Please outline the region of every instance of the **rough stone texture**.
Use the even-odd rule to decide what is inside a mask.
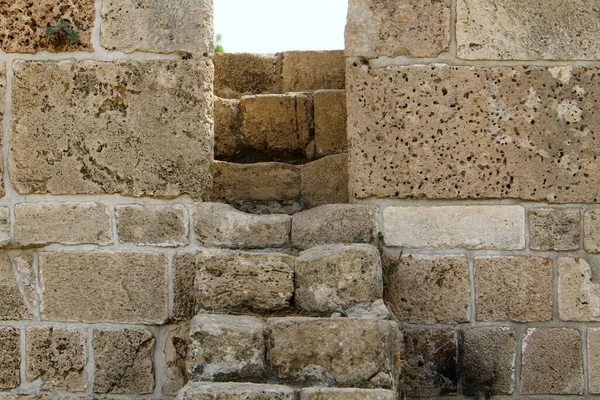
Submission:
[[[6,64],[4,61],[0,61],[0,125],[3,123],[5,107],[6,89]],[[0,183],[0,197],[4,196],[5,191],[4,190],[4,183]],[[2,17],[0,13],[0,24],[1,26]],[[2,173],[2,168],[0,168],[0,173]],[[2,36],[2,32],[0,34],[0,39]],[[1,44],[1,38],[0,41]],[[1,27],[0,31],[1,32]]]
[[[300,400],[395,400],[398,398],[393,391],[380,389],[367,389],[345,388],[314,387],[312,388],[307,388],[302,390],[300,396]]]
[[[352,318],[379,319],[392,319],[392,314],[386,305],[383,299],[379,299],[372,302],[362,303],[354,305],[344,310],[347,317]]]
[[[519,2],[504,0],[483,1],[479,0],[457,0],[457,33],[458,57],[466,59],[517,60],[534,60],[538,59],[557,60],[589,60],[600,59],[600,44],[596,38],[600,32],[599,10],[597,1],[591,0],[577,0],[566,2],[555,0],[546,1],[538,0]]]
[[[560,319],[564,321],[600,321],[600,285],[596,280],[593,274],[591,265],[585,259],[563,258],[558,258],[558,306]]]
[[[391,388],[397,378],[399,358],[398,350],[399,342],[399,332],[396,323],[391,321],[342,318],[334,319],[326,319],[299,317],[267,319],[269,332],[268,347],[268,362],[276,369],[277,375],[280,379],[304,383],[325,383],[336,386],[380,387]],[[381,381],[375,378],[382,375],[388,378]]]
[[[120,206],[116,206],[117,230],[120,243],[131,243],[144,246],[153,246],[170,247],[183,246],[188,243],[188,215],[186,207],[182,205],[124,205]]]
[[[15,274],[12,267],[10,257],[6,254],[0,254],[0,300],[0,320],[12,320],[33,319],[31,303],[26,302],[26,294],[21,291],[19,283],[24,284],[24,280],[21,274]]]
[[[248,383],[219,383],[191,382],[181,390],[178,396],[178,400],[292,400],[296,399],[294,389],[286,386]]]
[[[85,391],[87,387],[87,379],[84,369],[87,363],[87,330],[79,328],[47,327],[28,327],[26,331],[26,379],[31,382],[40,379],[42,383],[42,390],[61,390],[77,392]]]
[[[295,306],[301,310],[318,313],[329,313],[343,310],[356,304],[374,301],[382,298],[383,290],[382,268],[378,249],[370,245],[360,244],[353,245],[332,245],[318,246],[302,252],[296,262],[295,277]]]
[[[0,246],[4,246],[10,242],[10,213],[8,207],[0,207]],[[4,193],[3,185],[0,189],[0,194]]]
[[[117,50],[127,52],[140,51],[161,53],[186,52],[197,55],[206,55],[213,51],[213,2],[209,0],[171,0],[167,2],[159,0],[152,0],[141,2],[130,0],[107,0],[102,3],[102,11],[101,38],[102,46],[110,50]]]
[[[391,268],[386,278],[386,299],[392,311],[399,321],[417,323],[457,323],[469,321],[470,315],[470,302],[469,275],[466,257],[462,256],[436,256],[411,255],[399,257],[396,266]]]
[[[164,353],[166,367],[162,389],[163,394],[171,396],[175,396],[180,389],[187,383],[188,379],[186,368],[186,360],[188,348],[189,336],[189,325],[186,323],[176,327],[168,332]]]
[[[349,0],[348,21],[345,34],[346,42],[346,56],[376,57],[381,56],[395,57],[403,55],[414,57],[433,57],[450,49],[450,38],[451,2],[447,0],[434,0],[426,2],[412,0],[399,2],[394,0]]]
[[[19,194],[41,193],[68,194],[118,193],[133,196],[177,196],[186,193],[198,199],[210,182],[209,166],[213,155],[212,110],[212,66],[210,62],[195,60],[173,61],[160,60],[148,61],[116,61],[110,62],[65,60],[60,62],[16,61],[12,64],[14,69],[11,137],[10,168],[11,180]]]
[[[191,381],[211,381],[250,380],[262,378],[265,374],[265,340],[264,336],[265,324],[263,320],[256,317],[244,316],[200,314],[191,321],[190,330],[190,343],[186,365]]]
[[[67,252],[63,253],[45,252],[39,254],[40,284],[42,288],[41,316],[43,320],[96,323],[100,322],[160,324],[166,320],[167,288],[167,259],[164,255],[153,253],[115,252]]]
[[[216,203],[203,203],[198,205],[194,216],[196,239],[201,246],[210,247],[245,248],[243,249],[282,247],[290,245],[290,237],[292,217],[284,214],[258,215],[243,213],[226,204]]]
[[[305,249],[319,245],[341,243],[370,243],[375,240],[378,230],[378,211],[377,207],[366,205],[333,204],[321,206],[295,214],[292,221],[292,245],[301,249]]]
[[[585,249],[589,252],[596,253],[600,253],[600,210],[592,210],[585,213],[584,218],[584,245]]]
[[[321,157],[327,155],[343,152],[347,150],[347,131],[346,124],[347,120],[346,105],[346,98],[344,90],[318,90],[313,93],[314,113],[315,139],[315,149],[316,155]]]
[[[472,198],[515,198],[561,203],[590,203],[600,201],[599,191],[589,190],[599,184],[597,171],[600,167],[600,160],[594,128],[600,123],[600,115],[594,105],[600,98],[600,87],[595,83],[599,69],[579,67],[482,67],[434,65],[398,66],[374,68],[354,62],[347,67],[351,194],[358,197],[457,199]]]
[[[294,291],[294,270],[295,258],[284,254],[270,253],[255,253],[238,251],[216,250],[206,250],[198,254],[196,261],[197,272],[195,282],[196,302],[201,307],[211,309],[225,310],[243,308],[263,310],[278,310],[288,307]]]
[[[183,253],[175,255],[173,259],[172,271],[173,289],[173,307],[171,317],[174,321],[188,320],[192,318],[195,312],[195,294],[194,285],[196,274],[196,254]]]
[[[107,245],[112,243],[112,225],[110,213],[108,208],[105,204],[87,202],[71,203],[21,203],[16,205],[14,211],[14,239],[21,246],[42,245],[54,243],[69,244],[92,244]]]
[[[523,342],[523,354],[521,378],[521,394],[570,394],[577,395],[583,393],[583,360],[580,330],[567,328],[528,328]]]
[[[403,340],[404,350],[402,358],[408,365],[404,371],[404,388],[409,396],[424,397],[429,396],[434,397],[446,395],[455,395],[457,391],[457,336],[455,330],[416,330],[414,331],[405,331]]]
[[[91,31],[94,25],[95,15],[94,0],[42,0],[38,1],[12,0],[8,2],[4,2],[0,11],[0,50],[9,53],[34,53],[42,51],[57,52],[92,51],[91,38]],[[49,38],[45,30],[49,28],[56,28],[61,20],[68,21],[71,28],[78,33],[78,40],[71,45],[63,33],[56,35],[54,39]]]
[[[283,57],[282,78],[282,86],[283,92],[292,92],[311,91],[325,89],[345,89],[345,64],[344,51],[291,51],[285,52]]]
[[[24,301],[29,311],[29,315],[33,315],[34,311],[39,304],[39,301],[37,291],[36,277],[34,269],[34,258],[32,253],[25,253],[14,256],[12,259],[13,271],[18,281],[19,289],[22,292]],[[0,296],[0,298],[6,298],[1,296]]]
[[[537,208],[529,210],[530,248],[536,250],[575,250],[579,248],[581,233],[581,218],[579,209],[565,209]]]
[[[94,351],[95,369],[94,392],[99,393],[124,394],[143,394],[152,393],[154,389],[154,361],[155,339],[149,330],[118,329],[106,328],[108,329],[95,329],[92,342]]]
[[[231,99],[222,99],[217,96],[214,100],[215,138],[215,143],[214,147],[215,155],[215,159],[219,159],[226,160],[232,158],[236,153],[238,138],[239,124],[238,120],[239,112],[239,100]]]
[[[463,391],[465,395],[480,398],[494,394],[512,394],[514,390],[516,349],[517,343],[515,330],[507,327],[477,327],[464,330],[462,334],[462,362],[464,378],[463,383]]]
[[[592,393],[596,394],[600,393],[600,329],[596,328],[588,328],[587,333],[588,371],[589,391]]]
[[[0,365],[3,365],[0,369],[0,389],[6,390],[16,388],[20,383],[20,334],[19,330],[11,327],[0,327]]]
[[[477,321],[512,321],[516,322],[547,321],[552,320],[553,306],[553,264],[551,259],[532,257],[477,257],[474,261],[475,288]]]
[[[14,396],[2,396],[1,399],[4,400],[51,400],[53,399],[49,396],[45,396],[25,395],[18,395]],[[79,397],[75,397],[73,398],[65,398],[65,400],[72,400],[83,399]]]
[[[339,204],[348,203],[349,199],[348,186],[348,158],[347,154],[339,154],[335,155],[331,155],[304,165],[301,172],[301,192],[302,198],[309,208],[327,204]]]
[[[224,53],[215,53],[213,59],[215,67],[215,79],[214,83],[216,95],[223,98],[239,98],[243,95],[270,93],[281,93],[282,85],[281,71],[282,67],[281,59],[281,55],[277,54]]]

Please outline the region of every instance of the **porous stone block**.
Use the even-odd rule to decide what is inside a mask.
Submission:
[[[156,340],[150,331],[144,330],[107,328],[94,330],[92,342],[94,352],[95,368],[94,393],[123,394],[148,394],[154,392],[154,353]]]
[[[94,0],[75,1],[71,0],[46,0],[36,1],[14,0],[4,3],[0,12],[0,50],[9,53],[36,53],[42,51],[57,52],[92,51],[91,38],[91,32],[94,25],[95,15]],[[69,40],[67,31],[58,27],[61,21],[68,21],[68,29],[75,31],[78,39],[72,43]],[[45,31],[50,28],[58,29],[57,33],[51,36]]]
[[[451,2],[447,0],[438,0],[425,2],[413,0],[399,2],[394,0],[349,0],[348,21],[345,34],[346,42],[346,55],[371,58],[382,56],[395,57],[404,55],[412,57],[434,57],[450,48],[450,38]]]
[[[370,245],[362,244],[352,245],[332,245],[318,246],[301,252],[296,262],[295,277],[295,306],[301,310],[317,313],[329,313],[343,310],[357,304],[371,302],[381,299],[383,294],[383,283],[381,262],[378,249]]]
[[[239,124],[238,118],[239,116],[239,100],[233,99],[223,99],[215,96],[214,103],[214,113],[215,125],[214,129],[215,137],[215,143],[214,147],[215,155],[215,159],[227,160],[235,156],[238,144]]]
[[[495,327],[480,327],[465,329],[462,333],[462,365],[464,377],[463,384],[463,392],[468,396],[479,398],[491,395],[506,394],[512,394],[514,390],[516,349],[517,343],[515,330],[511,328],[493,326]]]
[[[518,250],[525,248],[525,209],[520,206],[423,206],[416,207],[392,206],[384,209],[383,214],[383,234],[386,246],[391,246],[415,248],[451,248]]]
[[[123,195],[172,197],[187,194],[198,199],[211,181],[209,169],[213,157],[212,90],[212,65],[209,61],[183,60],[112,61],[112,62],[64,60],[60,61],[17,61],[13,62],[12,112],[10,166],[11,179],[18,193],[85,194],[119,193]]]
[[[71,203],[54,203],[46,202],[42,203],[21,203],[14,206],[14,239],[20,246],[45,245],[54,243],[69,244],[92,244],[107,245],[112,243],[112,226],[110,213],[108,208],[105,204],[87,202]]]
[[[28,280],[26,275],[17,271],[13,271],[13,267],[10,259],[7,254],[0,254],[0,300],[0,320],[20,320],[33,318],[33,305],[32,301],[36,298],[27,296],[34,287],[34,281]],[[22,293],[20,287],[26,289]]]
[[[583,393],[583,363],[581,335],[579,330],[568,328],[528,328],[522,346],[521,394],[535,394],[578,395]]]
[[[5,108],[6,88],[7,83],[6,78],[6,64],[4,61],[0,61],[0,124],[2,124],[4,117]],[[0,185],[0,197],[4,195],[4,185],[2,182]],[[0,168],[0,173],[2,173],[2,168]],[[2,37],[2,32],[0,34],[0,38]],[[0,44],[3,40],[0,39]],[[1,32],[1,27],[0,31]]]
[[[191,381],[255,380],[263,378],[265,374],[265,324],[263,320],[257,317],[228,315],[200,314],[193,318],[190,325],[190,341],[186,365]]]
[[[309,208],[315,207],[327,204],[339,204],[348,203],[349,199],[348,184],[348,158],[347,154],[338,154],[325,157],[302,166],[301,177],[301,192],[302,198]]]
[[[317,156],[323,156],[343,152],[347,150],[347,131],[346,124],[347,120],[346,103],[346,96],[344,90],[319,90],[314,92],[313,96],[314,112],[315,139],[315,151]]]
[[[186,207],[182,205],[121,205],[116,207],[117,227],[118,238],[120,243],[131,243],[143,246],[151,246],[170,247],[183,246],[188,243],[188,213]]]
[[[296,399],[295,390],[287,386],[277,385],[246,383],[218,383],[196,382],[191,382],[183,388],[178,395],[178,400],[292,400]]]
[[[512,60],[600,60],[600,43],[597,39],[597,35],[600,30],[600,22],[597,17],[597,3],[593,0],[579,0],[564,2],[559,0],[516,2],[508,0],[483,1],[479,0],[458,0],[457,5],[457,56],[464,59]]]
[[[584,215],[584,246],[586,251],[593,253],[600,253],[600,210],[593,210],[587,211]]]
[[[281,93],[282,85],[281,71],[282,67],[281,62],[281,55],[277,54],[228,53],[215,53],[213,60],[215,67],[215,74],[214,89],[217,96],[224,98],[239,98],[243,95],[270,93]]]
[[[10,233],[10,213],[8,207],[0,207],[0,246],[7,245],[10,241],[11,238]],[[4,193],[3,185],[0,189],[0,194]]]
[[[196,239],[201,246],[208,247],[245,248],[243,249],[282,247],[289,245],[292,220],[291,216],[284,214],[258,215],[245,213],[237,210],[230,205],[218,203],[201,203],[197,207],[194,217]]]
[[[187,253],[176,254],[173,258],[172,270],[173,290],[173,306],[171,315],[171,319],[178,321],[183,320],[187,321],[193,317],[195,310],[195,294],[194,285],[196,274],[196,254]]]
[[[40,284],[42,288],[41,316],[42,320],[97,323],[104,322],[161,324],[166,320],[168,294],[167,287],[167,258],[163,254],[134,252],[45,252],[39,254]]]
[[[196,301],[199,307],[211,309],[224,310],[244,308],[263,310],[278,310],[288,307],[294,291],[294,257],[283,254],[271,253],[257,253],[237,251],[217,250],[205,250],[197,255],[196,264],[197,270],[195,282]]]
[[[599,69],[582,67],[489,67],[434,65],[394,66],[377,68],[355,62],[347,67],[350,158],[350,186],[353,197],[456,199],[516,198],[554,203],[595,203],[600,201],[599,192],[590,189],[598,185],[596,172],[600,167],[593,129],[600,121],[600,114],[593,105],[600,100],[600,89],[595,82]]]
[[[292,221],[292,231],[291,238],[293,246],[304,249],[319,245],[342,243],[371,243],[375,240],[378,230],[378,207],[366,205],[332,204],[321,206],[295,214]]]
[[[596,394],[600,394],[600,329],[596,328],[589,328],[587,331],[587,346],[588,378],[589,392]]]
[[[517,322],[548,321],[552,320],[553,306],[553,264],[551,259],[534,257],[475,257],[474,264],[475,288],[477,321],[512,321]]]
[[[596,322],[600,321],[600,284],[595,280],[590,264],[584,259],[565,258],[558,258],[558,307],[560,319],[564,321],[569,321]]]
[[[166,365],[162,387],[162,393],[165,395],[176,396],[178,392],[188,381],[188,376],[186,368],[186,360],[189,343],[189,323],[184,323],[168,331],[166,343],[164,349],[164,354]]]
[[[290,92],[313,91],[323,89],[345,89],[345,62],[344,51],[339,51],[289,51],[284,53],[282,65],[282,84],[283,92]]]
[[[62,390],[76,392],[86,391],[87,385],[87,377],[84,369],[87,363],[87,330],[80,328],[71,328],[44,326],[42,327],[27,327],[26,332],[26,376],[28,381],[42,380],[42,390]]]
[[[538,208],[529,210],[529,224],[530,248],[534,250],[575,250],[579,248],[581,233],[581,218],[579,209],[565,209]]]
[[[0,365],[3,365],[0,369],[0,389],[7,390],[15,388],[20,385],[21,381],[20,376],[20,334],[19,330],[12,327],[2,326],[4,327],[0,327]]]
[[[439,256],[409,255],[400,257],[395,265],[391,267],[390,271],[386,278],[387,287],[386,292],[386,300],[398,320],[405,322],[430,324],[437,323],[444,323],[449,324],[470,321],[470,301],[469,274],[467,260],[465,256]]]
[[[393,391],[381,389],[369,389],[347,388],[312,387],[303,389],[300,394],[300,400],[395,400],[398,398]]]

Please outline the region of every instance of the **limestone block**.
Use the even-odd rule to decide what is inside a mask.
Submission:
[[[295,214],[292,221],[292,245],[301,249],[306,249],[318,245],[342,243],[371,243],[375,240],[378,230],[378,207],[366,205],[335,204],[321,206]]]
[[[558,306],[560,319],[564,321],[592,321],[596,322],[600,321],[600,285],[596,280],[593,274],[591,265],[585,259],[563,258],[558,258]]]
[[[600,210],[595,209],[589,211],[585,213],[584,218],[584,246],[586,251],[593,253],[600,253]]]
[[[566,2],[558,0],[517,2],[506,0],[483,1],[479,0],[458,0],[457,5],[457,33],[458,57],[466,59],[517,60],[600,60],[600,43],[597,39],[600,28],[597,4],[594,0],[578,0]]]
[[[281,54],[228,53],[215,53],[213,59],[215,67],[215,94],[220,97],[225,98],[239,98],[243,95],[270,93],[281,93],[282,86],[281,69]]]
[[[200,314],[192,319],[190,327],[190,344],[186,363],[188,372],[192,381],[215,381],[222,382],[226,380],[254,380],[263,378],[265,374],[265,324],[263,320],[257,317],[228,315]]]
[[[91,38],[91,32],[94,25],[95,15],[94,0],[44,0],[36,1],[14,0],[9,3],[5,2],[0,13],[0,50],[9,53],[34,53],[42,51],[57,52],[92,51]],[[71,44],[63,30],[51,39],[45,31],[49,28],[57,28],[61,20],[67,21],[71,29],[77,32],[79,40]]]
[[[294,389],[286,386],[248,383],[218,383],[196,382],[191,382],[183,388],[178,395],[177,400],[292,400],[296,399]]]
[[[514,390],[516,349],[517,343],[515,330],[511,328],[493,326],[495,327],[480,327],[465,329],[463,333],[462,346],[463,346],[462,365],[464,373],[463,390],[466,395],[478,398],[492,394],[512,394]]]
[[[214,100],[215,136],[215,143],[214,147],[215,155],[215,159],[225,160],[233,157],[236,153],[238,137],[239,124],[238,120],[239,112],[239,100],[231,99],[222,99],[216,96]]]
[[[347,131],[346,124],[347,120],[346,105],[346,98],[344,90],[318,90],[313,93],[314,113],[315,137],[315,149],[317,156],[323,156],[343,152],[347,150]]]
[[[381,389],[367,389],[345,388],[314,387],[302,389],[300,396],[300,400],[395,400],[398,398],[393,391]]]
[[[362,303],[357,304],[350,307],[344,310],[347,317],[352,318],[379,319],[392,319],[392,314],[386,305],[383,299],[379,299],[372,302]]]
[[[350,188],[354,197],[457,199],[517,198],[555,203],[594,203],[600,201],[600,193],[591,189],[597,186],[597,171],[600,165],[593,127],[600,123],[600,115],[594,105],[600,100],[600,89],[596,83],[598,69],[581,67],[489,67],[430,65],[371,67],[357,63],[347,65],[348,89],[347,93],[350,158]]]
[[[175,397],[177,393],[188,381],[188,377],[186,369],[186,360],[189,342],[189,323],[184,323],[168,331],[166,345],[165,343],[164,354],[166,366],[162,388],[162,394]]]
[[[173,307],[171,315],[171,319],[177,321],[184,320],[188,320],[192,318],[195,312],[195,294],[194,283],[196,275],[196,254],[183,253],[181,254],[176,254],[173,259],[172,271],[173,289]]]
[[[5,108],[6,88],[7,83],[6,80],[6,64],[4,61],[0,61],[0,124],[2,124],[4,117]],[[4,196],[4,185],[2,182],[0,185],[0,197]],[[0,43],[2,43],[2,32],[0,34]],[[2,168],[0,168],[0,173],[2,173]],[[2,29],[0,28],[0,33]],[[1,26],[1,19],[0,24]]]
[[[528,328],[523,342],[522,349],[521,394],[552,394],[563,395],[567,394],[578,395],[583,393],[583,361],[580,330],[567,328]]]
[[[600,393],[600,329],[596,328],[589,328],[587,331],[588,374],[589,388],[589,392],[596,394]]]
[[[302,198],[309,208],[315,207],[327,204],[339,204],[348,203],[349,199],[348,188],[348,158],[347,154],[335,154],[303,165],[301,173],[301,192]]]
[[[345,89],[345,62],[344,51],[339,51],[289,51],[284,53],[282,67],[282,84],[283,92],[290,92],[313,91],[323,89]]]
[[[415,248],[451,248],[518,250],[525,248],[525,209],[520,206],[440,206],[402,207],[391,206],[383,209],[383,233],[386,246],[393,246]]]
[[[15,388],[21,384],[20,375],[20,334],[19,330],[11,327],[3,326],[0,329],[0,365],[3,365],[0,369],[0,389],[6,390]]]
[[[430,324],[437,323],[444,323],[449,324],[470,321],[470,297],[468,263],[465,256],[438,256],[410,255],[400,257],[395,268],[391,269],[389,274],[386,278],[387,287],[386,292],[386,300],[398,320],[405,322]]]
[[[201,203],[197,207],[194,217],[196,239],[201,246],[208,247],[243,248],[243,249],[262,248],[283,247],[289,245],[292,220],[291,216],[283,214],[258,215],[241,212],[229,205],[218,203]]]
[[[529,209],[530,248],[536,250],[575,250],[579,248],[581,233],[581,218],[579,209],[563,209],[541,208]]]
[[[87,350],[87,330],[80,328],[72,328],[44,326],[45,327],[27,327],[26,332],[26,376],[28,381],[42,380],[42,390],[62,390],[76,392],[86,391],[87,385],[87,379],[85,369],[88,357]]]
[[[119,252],[45,252],[39,254],[40,284],[42,288],[41,316],[42,320],[96,323],[97,322],[161,324],[165,321],[168,296],[167,291],[167,259],[164,255],[153,253]]]
[[[15,273],[8,254],[0,254],[0,300],[0,320],[14,320],[33,319],[33,304],[32,300],[36,299],[29,296],[27,292],[22,292],[20,287],[27,288],[30,290],[34,287],[34,281],[28,280],[26,275],[19,272]]]
[[[171,0],[167,2],[159,0],[152,0],[141,2],[130,0],[107,0],[102,3],[102,9],[101,40],[102,46],[110,50],[117,50],[129,53],[136,51],[140,51],[160,53],[187,52],[196,55],[206,55],[213,51],[214,30],[213,25],[213,2],[209,0]]]
[[[112,225],[110,213],[108,207],[104,204],[88,202],[68,203],[42,202],[44,203],[22,203],[15,205],[14,214],[14,239],[21,246],[44,245],[55,243],[68,244],[92,244],[107,245],[112,244]]]
[[[10,213],[8,207],[0,207],[0,246],[7,245],[10,241]],[[0,188],[0,193],[3,193],[3,188],[4,187]]]
[[[116,206],[117,230],[120,243],[131,243],[143,246],[151,246],[170,247],[183,246],[188,243],[188,213],[186,207],[182,205],[120,205]]]
[[[12,268],[18,282],[19,289],[23,294],[24,301],[31,315],[39,304],[38,295],[36,285],[36,277],[34,269],[34,258],[32,253],[22,253],[12,257]],[[5,283],[8,280],[4,280]]]
[[[65,60],[57,62],[14,61],[10,171],[13,184],[18,193],[85,194],[119,193],[130,196],[149,196],[172,197],[184,194],[199,198],[211,181],[209,169],[213,154],[212,97],[212,64],[206,61],[192,60],[115,61],[111,62]]]
[[[301,253],[296,262],[295,279],[295,306],[301,310],[316,313],[327,313],[338,312],[357,304],[375,301],[381,299],[383,294],[383,283],[381,262],[378,249],[370,245],[362,244],[352,245],[327,245],[314,247]]]
[[[476,257],[474,261],[475,286],[477,321],[512,321],[516,322],[547,321],[552,320],[553,306],[553,264],[551,259],[534,257]]]

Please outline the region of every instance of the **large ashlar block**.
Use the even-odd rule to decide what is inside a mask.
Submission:
[[[0,320],[16,320],[33,319],[33,307],[35,300],[35,293],[33,273],[30,264],[22,265],[23,268],[14,268],[8,255],[6,254],[0,254],[0,300]],[[15,264],[20,260],[15,259]]]
[[[188,243],[188,213],[186,207],[182,205],[123,205],[116,206],[117,226],[117,230],[120,243],[131,243],[143,246],[151,246],[170,247],[183,246]]]
[[[248,383],[218,383],[196,382],[191,382],[179,392],[177,399],[180,400],[296,400],[295,389],[286,386]]]
[[[381,389],[368,389],[346,388],[312,387],[303,389],[300,394],[300,400],[396,400],[397,396],[393,391]]]
[[[588,322],[592,321],[596,322],[600,321],[600,285],[593,274],[591,265],[586,260],[582,259],[566,258],[558,258],[558,272],[559,276],[558,287],[558,306],[560,319],[564,321],[577,321]]]
[[[581,67],[483,67],[435,65],[397,66],[373,68],[356,62],[347,65],[350,156],[350,188],[352,197],[456,199],[515,198],[556,203],[600,203],[598,172],[600,161],[594,128],[600,124],[600,115],[595,104],[600,101],[600,88],[597,84],[598,69]]]
[[[345,60],[343,51],[289,51],[284,53],[283,57],[282,72],[282,86],[283,92],[293,92],[312,91],[324,89],[345,89]]]
[[[212,64],[208,61],[191,60],[169,61],[164,60],[103,62],[87,60],[83,61],[66,60],[58,62],[14,61],[10,173],[15,189],[22,194],[40,193],[69,194],[119,193],[124,195],[173,197],[184,194],[199,198],[211,180],[209,169],[213,154],[212,89]]]
[[[217,96],[224,98],[239,98],[243,95],[247,95],[269,93],[281,93],[282,85],[281,68],[282,70],[281,54],[226,53],[215,53],[213,61],[215,68],[215,74],[214,89]]]
[[[18,329],[11,327],[4,327],[0,327],[0,364],[3,368],[0,368],[0,389],[6,390],[16,388],[21,383],[20,374],[20,365],[21,361],[20,350],[20,333]]]
[[[598,16],[598,3],[594,0],[575,0],[566,2],[559,0],[535,0],[522,2],[507,0],[457,0],[457,33],[458,57],[466,59],[515,60],[600,60],[600,41],[598,37],[600,30],[600,20]]]

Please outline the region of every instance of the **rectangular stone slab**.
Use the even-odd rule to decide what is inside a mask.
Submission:
[[[0,61],[0,126],[2,126],[5,110],[6,85],[7,84],[6,79],[6,65],[4,61]],[[0,196],[4,196],[4,184],[3,181],[0,185]],[[4,168],[0,167],[0,172],[1,174]],[[1,145],[1,140],[0,143]]]

